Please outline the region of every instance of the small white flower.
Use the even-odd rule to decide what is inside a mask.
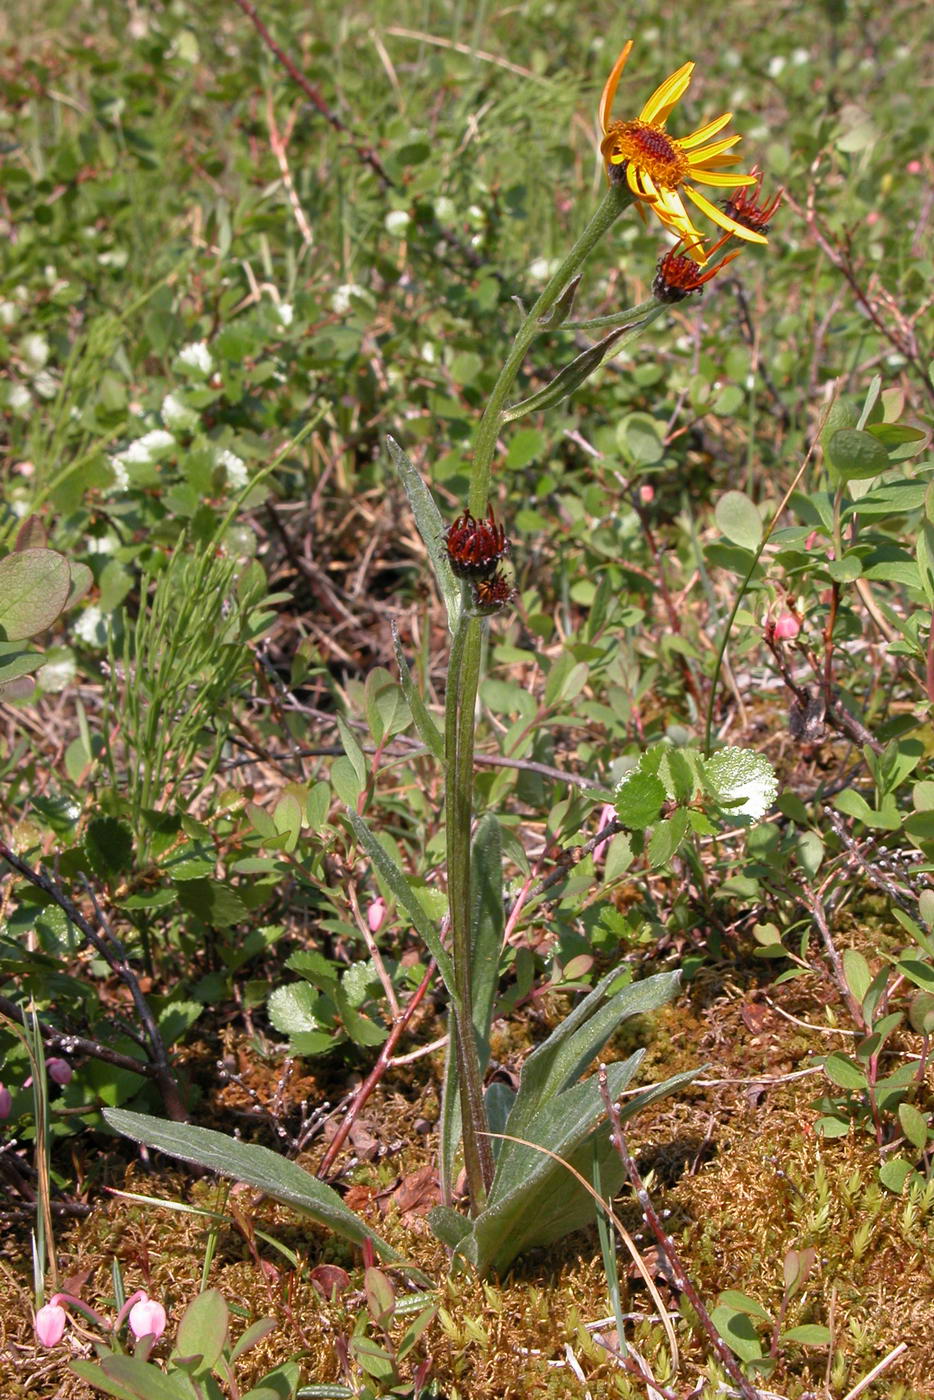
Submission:
[[[175,445],[174,435],[163,429],[153,429],[134,441],[117,456],[126,464],[150,464]]]
[[[400,237],[404,235],[411,221],[409,213],[404,210],[392,210],[385,216],[384,225],[386,229],[391,235]]]
[[[25,385],[11,382],[6,388],[5,398],[7,406],[15,413],[22,415],[31,405],[32,397]]]
[[[106,643],[109,627],[99,607],[91,605],[82,612],[74,623],[74,632],[82,640],[93,645],[102,645]]]
[[[358,284],[348,283],[337,287],[331,297],[331,307],[338,314],[344,314],[351,309],[354,299],[358,298],[370,301],[370,296],[366,289]]]
[[[48,342],[45,337],[38,333],[31,333],[23,337],[20,343],[20,353],[23,359],[34,371],[39,370],[45,365],[49,357],[50,349]]]
[[[774,55],[769,61],[767,67],[767,71],[770,77],[776,78],[780,75],[786,65],[786,59],[781,55]]]
[[[189,431],[195,428],[199,420],[197,413],[174,393],[169,393],[164,398],[161,407],[161,417],[167,426],[177,431]]]
[[[14,302],[7,300],[0,300],[0,326],[9,327],[14,324],[19,314],[19,310]]]
[[[236,490],[243,489],[247,484],[249,476],[245,461],[228,449],[224,448],[217,453],[217,463],[224,467],[229,485]]]
[[[123,492],[129,488],[129,477],[126,464],[121,454],[110,456],[109,465],[113,474],[112,481],[106,489],[110,492]]]
[[[209,375],[213,368],[213,358],[205,341],[201,340],[184,346],[179,352],[177,358],[183,365],[205,377]]]
[[[291,303],[282,302],[277,307],[277,315],[280,322],[284,327],[288,327],[292,325],[294,318],[294,308]]]
[[[558,264],[557,259],[538,258],[531,263],[528,269],[528,278],[534,282],[545,282],[557,270]]]

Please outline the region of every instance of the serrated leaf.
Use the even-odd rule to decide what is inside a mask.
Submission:
[[[617,786],[614,799],[617,813],[621,822],[632,830],[642,830],[656,822],[667,799],[666,787],[657,776],[637,769],[626,775]]]
[[[750,749],[731,746],[718,751],[703,761],[704,776],[709,789],[729,820],[751,823],[761,819],[774,803],[778,792],[777,777],[771,764],[765,756]]]
[[[229,927],[247,919],[248,911],[244,902],[235,889],[215,879],[195,878],[176,881],[177,898],[182,907],[212,927]]]

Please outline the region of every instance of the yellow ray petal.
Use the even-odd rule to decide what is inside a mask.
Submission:
[[[602,93],[598,110],[598,117],[601,129],[606,135],[613,103],[620,78],[632,48],[634,41],[630,39],[624,46],[607,80]]]
[[[699,128],[688,136],[683,138],[679,138],[679,145],[686,150],[698,146],[722,129],[732,119],[732,112],[727,112]]]
[[[767,244],[768,240],[764,236],[746,228],[714,205],[702,194],[688,185],[684,185],[684,189],[689,198],[714,222],[719,226],[729,231],[739,238],[752,242]]]
[[[709,171],[695,168],[691,170],[689,178],[697,183],[719,187],[730,188],[741,186],[747,186],[755,183],[754,177],[744,176],[731,172],[725,172]]]
[[[716,159],[742,138],[738,135],[734,134],[701,149],[692,151],[687,154],[688,163],[692,166],[716,163]]]
[[[669,76],[655,91],[642,108],[639,119],[648,122],[663,122],[689,85],[695,64],[688,61],[674,73]]]

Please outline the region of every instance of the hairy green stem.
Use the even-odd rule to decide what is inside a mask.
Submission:
[[[633,197],[625,184],[615,183],[610,185],[601,203],[569,253],[548,283],[521,325],[489,399],[475,434],[471,481],[468,505],[472,514],[478,518],[485,513],[489,492],[491,466],[506,400],[522,365],[527,350],[541,329],[539,321],[554,305],[568,284],[615,220],[632,201]]]
[[[452,647],[446,695],[445,753],[446,757],[446,828],[448,891],[456,999],[451,1005],[454,1028],[454,1051],[458,1070],[464,1162],[472,1214],[481,1210],[493,1178],[493,1165],[473,1021],[472,960],[470,916],[470,842],[472,809],[474,709],[479,679],[483,620],[471,614],[467,588]]]

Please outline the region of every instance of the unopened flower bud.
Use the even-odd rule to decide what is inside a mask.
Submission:
[[[12,1096],[9,1090],[0,1082],[0,1121],[4,1120],[9,1117],[12,1106]]]
[[[783,612],[775,622],[773,632],[776,641],[785,641],[794,639],[800,633],[800,623],[798,618],[790,612]]]
[[[139,1301],[131,1308],[128,1319],[130,1329],[137,1341],[146,1336],[152,1336],[158,1339],[165,1330],[167,1319],[164,1307],[158,1302],[151,1299],[144,1293]]]
[[[35,1330],[40,1344],[46,1347],[52,1347],[58,1344],[63,1335],[67,1319],[67,1314],[64,1308],[54,1299],[39,1309],[35,1319]]]
[[[376,934],[384,922],[387,912],[387,907],[384,899],[380,896],[371,902],[367,910],[367,924],[371,933]]]
[[[61,1086],[67,1085],[73,1077],[74,1072],[72,1067],[65,1059],[58,1057],[50,1057],[46,1062],[46,1068],[48,1076],[52,1081]]]

